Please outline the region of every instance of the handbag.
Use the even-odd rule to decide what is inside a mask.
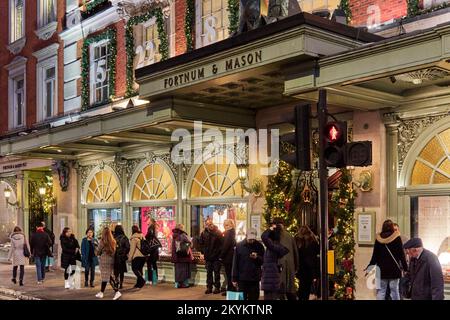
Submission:
[[[244,296],[243,292],[235,291],[227,291],[226,294],[226,300],[244,300]]]
[[[26,243],[24,243],[23,246],[23,255],[27,258],[28,258],[32,255],[31,254],[28,247]]]
[[[80,251],[77,251],[75,255],[75,260],[80,261],[81,263],[82,259]]]

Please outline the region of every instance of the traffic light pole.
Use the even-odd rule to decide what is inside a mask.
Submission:
[[[327,93],[325,89],[319,89],[319,98],[317,106],[317,110],[319,126],[319,169],[320,191],[319,197],[320,201],[320,243],[321,287],[321,300],[328,300],[329,291],[328,290],[328,265],[327,261],[328,247],[328,170],[325,161],[324,151],[325,147],[325,127],[327,123],[327,102],[326,104]]]

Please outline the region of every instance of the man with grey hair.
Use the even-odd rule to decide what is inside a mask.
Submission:
[[[409,269],[409,274],[411,283],[410,288],[411,300],[444,300],[444,280],[441,266],[437,256],[427,249],[423,248],[423,244],[421,238],[412,238],[404,244],[404,248],[411,259]]]

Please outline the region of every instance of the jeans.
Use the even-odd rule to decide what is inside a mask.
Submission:
[[[381,289],[377,289],[377,300],[385,300],[387,288],[389,285],[391,299],[394,300],[400,300],[399,287],[399,280],[401,279],[381,279]]]
[[[238,290],[243,292],[244,298],[244,300],[256,301],[259,300],[260,292],[259,281],[242,281],[238,282]]]
[[[214,261],[206,261],[207,277],[207,288],[212,290],[213,284],[215,288],[220,289],[221,286],[220,281],[220,276],[221,262],[218,260]]]
[[[24,265],[20,265],[19,281],[22,282],[24,277]],[[17,272],[18,266],[13,266],[13,279],[16,279],[17,275]]]
[[[142,288],[145,284],[145,280],[143,276],[143,268],[145,264],[146,260],[146,258],[144,257],[137,257],[133,259],[132,262],[131,267],[132,265],[132,270],[136,276],[137,277],[137,281],[135,287]]]
[[[85,282],[87,283],[89,280],[89,273],[90,275],[90,283],[93,284],[95,279],[95,267],[94,263],[91,262],[91,263],[88,262],[85,267]]]
[[[45,278],[45,268],[46,256],[42,256],[44,257],[35,257],[35,261],[37,276],[37,280],[40,281],[44,280]]]

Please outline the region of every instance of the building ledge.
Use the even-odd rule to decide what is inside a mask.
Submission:
[[[35,33],[38,37],[39,39],[43,40],[47,40],[52,37],[55,32],[56,32],[57,26],[57,21],[53,21],[55,22],[51,22],[35,31]]]
[[[15,41],[7,46],[8,50],[13,54],[15,55],[21,52],[24,47],[26,43],[26,37],[22,37],[21,39]]]

